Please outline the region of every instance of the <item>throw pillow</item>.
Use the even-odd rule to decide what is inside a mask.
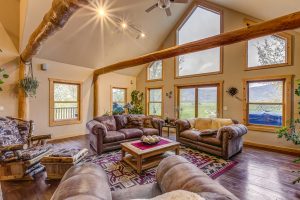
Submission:
[[[143,121],[141,117],[130,116],[128,117],[128,121],[126,127],[127,128],[143,128]]]
[[[163,194],[147,200],[182,200],[182,199],[189,200],[206,200],[203,198],[198,194],[191,192],[183,190],[173,190],[175,191],[168,192]],[[133,199],[136,200],[145,200],[147,199]]]
[[[196,119],[195,120],[195,129],[200,130],[204,130],[213,128],[211,127],[212,125],[212,119],[210,118],[198,118]]]
[[[216,118],[212,119],[212,124],[211,128],[214,129],[218,129],[225,126],[232,125],[233,123],[234,122],[230,119]]]
[[[146,128],[154,128],[152,124],[152,117],[146,117],[144,118],[143,119],[143,127]]]

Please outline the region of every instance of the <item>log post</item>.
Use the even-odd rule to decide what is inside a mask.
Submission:
[[[98,97],[99,93],[99,83],[98,76],[94,76],[93,80],[94,88],[94,117],[100,116],[99,115],[99,95]]]
[[[18,118],[25,120],[27,119],[28,115],[28,108],[27,110],[28,104],[28,99],[26,97],[24,90],[22,88],[18,88]],[[22,61],[20,58],[19,71],[19,80],[21,80],[25,78],[26,66]]]

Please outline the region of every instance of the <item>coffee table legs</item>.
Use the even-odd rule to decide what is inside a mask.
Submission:
[[[175,149],[175,154],[178,155],[179,155],[179,150],[180,148],[179,147]]]
[[[122,155],[121,159],[123,160],[124,156],[125,158],[126,152],[122,147],[121,151]]]
[[[137,156],[136,160],[137,158],[137,172],[139,175],[142,171],[142,157],[141,156]]]

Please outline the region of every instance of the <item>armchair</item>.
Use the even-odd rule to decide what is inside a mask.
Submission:
[[[30,177],[35,174],[43,170],[44,168],[39,162],[42,158],[50,152],[51,147],[46,145],[46,140],[51,138],[51,134],[34,136],[33,133],[34,125],[33,121],[27,121],[20,119],[9,117],[4,118],[0,118],[0,180],[6,180],[21,179]]]

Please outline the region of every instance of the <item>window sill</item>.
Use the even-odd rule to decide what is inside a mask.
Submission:
[[[264,69],[276,68],[281,67],[286,67],[291,66],[291,63],[280,63],[282,64],[267,65],[262,66],[248,67],[245,68],[245,71],[259,70]]]
[[[50,121],[49,124],[50,127],[58,126],[71,125],[77,124],[81,124],[83,122],[80,120],[64,120],[60,121]]]
[[[150,82],[163,81],[163,79],[154,79],[148,80],[148,79],[145,81]]]
[[[279,127],[271,127],[267,126],[251,125],[247,125],[248,130],[257,131],[268,132],[275,133],[281,128]]]
[[[185,75],[182,76],[178,75],[175,76],[175,79],[189,78],[198,77],[204,76],[215,75],[221,74],[224,72],[222,71],[218,71],[216,72],[212,72],[199,74]]]

